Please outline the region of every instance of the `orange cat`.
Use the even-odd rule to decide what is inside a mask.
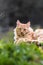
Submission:
[[[30,22],[29,22],[25,24],[19,22],[21,21],[17,20],[17,24],[15,29],[14,30],[15,38],[14,36],[15,41],[21,40],[19,41],[23,40],[24,41],[29,41],[30,39],[30,41],[34,39],[34,34],[33,30],[30,26]]]

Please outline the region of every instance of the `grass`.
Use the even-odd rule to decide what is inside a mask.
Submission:
[[[7,36],[3,37],[0,41],[0,65],[43,65],[43,52],[42,48],[37,46],[35,43],[27,44],[26,42],[22,42],[17,45],[15,44],[14,44],[13,40],[14,42],[13,37],[14,36],[12,31],[11,31],[7,33]],[[43,43],[40,44],[43,46]]]
[[[7,43],[6,41],[2,39],[1,41],[0,39],[0,65],[32,65],[30,64],[35,65],[43,65],[43,52],[40,51],[43,51],[43,50],[33,43],[32,44],[28,44],[24,42],[22,42],[18,45],[17,45],[12,42],[11,43],[11,38]]]

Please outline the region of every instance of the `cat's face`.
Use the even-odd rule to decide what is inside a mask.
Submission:
[[[28,30],[30,26],[30,22],[29,22],[26,24],[20,23],[19,19],[17,22],[17,30],[18,28],[17,34],[23,36],[27,33],[30,31]]]

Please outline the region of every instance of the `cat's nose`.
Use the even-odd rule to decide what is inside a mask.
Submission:
[[[23,32],[20,33],[23,34]]]
[[[21,32],[22,35],[25,35],[23,34],[25,33]]]
[[[23,33],[23,30],[21,30],[21,33]]]
[[[21,36],[22,34],[24,36],[23,32],[21,32]]]

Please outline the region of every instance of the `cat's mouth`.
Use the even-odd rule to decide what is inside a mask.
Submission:
[[[21,35],[24,36],[27,34],[28,34],[28,32],[22,33],[21,31]]]
[[[26,33],[22,33],[21,31],[21,35],[24,36],[25,34]]]
[[[23,33],[17,35],[20,37],[24,37],[26,35]]]

